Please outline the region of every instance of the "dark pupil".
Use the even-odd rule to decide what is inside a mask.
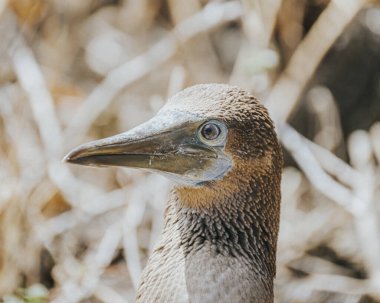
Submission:
[[[202,132],[203,137],[209,140],[213,140],[217,138],[219,136],[220,132],[220,130],[218,126],[214,124],[206,124],[202,129],[201,134]]]

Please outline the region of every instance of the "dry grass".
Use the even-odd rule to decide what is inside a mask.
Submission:
[[[203,82],[228,82],[248,88],[265,102],[275,118],[284,148],[291,154],[297,166],[284,168],[282,215],[276,287],[276,302],[380,302],[380,215],[378,203],[380,196],[380,122],[375,123],[368,131],[358,130],[344,138],[334,97],[326,87],[307,87],[324,56],[366,2],[358,0],[311,1],[323,10],[310,29],[303,29],[302,21],[308,1],[285,0],[217,1],[180,0],[176,1],[36,0],[0,0],[0,174],[0,294],[5,302],[132,302],[141,271],[160,232],[164,202],[171,184],[157,175],[122,169],[97,169],[72,167],[60,162],[63,155],[78,143],[124,131],[152,116],[164,103],[167,97],[187,86]],[[298,106],[305,89],[310,90],[310,101],[320,122],[318,134],[310,141],[285,122]],[[347,150],[349,162],[337,157],[335,151],[340,143]]]

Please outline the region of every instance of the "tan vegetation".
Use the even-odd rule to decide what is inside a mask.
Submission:
[[[376,1],[352,0],[244,0],[240,1],[168,0],[151,1],[145,0],[0,0],[0,294],[5,302],[102,302],[113,303],[132,302],[142,269],[161,229],[164,202],[171,184],[160,176],[124,169],[99,169],[69,166],[60,161],[66,152],[80,143],[124,131],[151,117],[164,103],[167,97],[187,86],[197,83],[226,82],[247,88],[267,105],[276,121],[283,146],[289,155],[283,175],[282,221],[278,251],[278,265],[275,295],[277,302],[380,302],[380,122],[372,121],[367,129],[347,132],[342,126],[343,117],[336,97],[328,86],[318,82],[318,71],[326,55],[342,36],[349,35],[357,23],[365,25],[377,40],[380,36],[380,10]],[[312,116],[307,125],[316,131],[306,137],[306,129],[291,126],[286,122],[297,114],[304,115],[303,104]],[[348,74],[354,63],[346,63],[344,71]],[[337,68],[332,62],[328,69]]]

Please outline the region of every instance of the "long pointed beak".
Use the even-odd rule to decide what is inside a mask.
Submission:
[[[201,143],[197,138],[196,133],[201,122],[198,119],[190,123],[188,119],[178,119],[178,117],[156,116],[156,117],[141,125],[127,132],[103,139],[84,144],[71,151],[63,160],[71,163],[94,166],[122,166],[155,170],[165,173],[180,175],[185,175],[191,172],[192,178],[197,179],[197,175],[202,176],[203,172],[214,166],[214,162],[218,157],[218,152],[212,148]]]

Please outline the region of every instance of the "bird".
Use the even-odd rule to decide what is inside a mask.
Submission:
[[[102,139],[83,144],[71,151],[64,159],[70,163],[94,166],[120,166],[136,168],[160,173],[172,180],[174,184],[165,207],[163,230],[142,274],[136,297],[137,303],[208,303],[212,302],[257,303],[274,302],[274,281],[276,270],[276,253],[279,224],[281,192],[280,187],[283,158],[275,127],[265,107],[246,90],[226,84],[199,84],[183,90],[171,97],[152,119],[126,132]]]

